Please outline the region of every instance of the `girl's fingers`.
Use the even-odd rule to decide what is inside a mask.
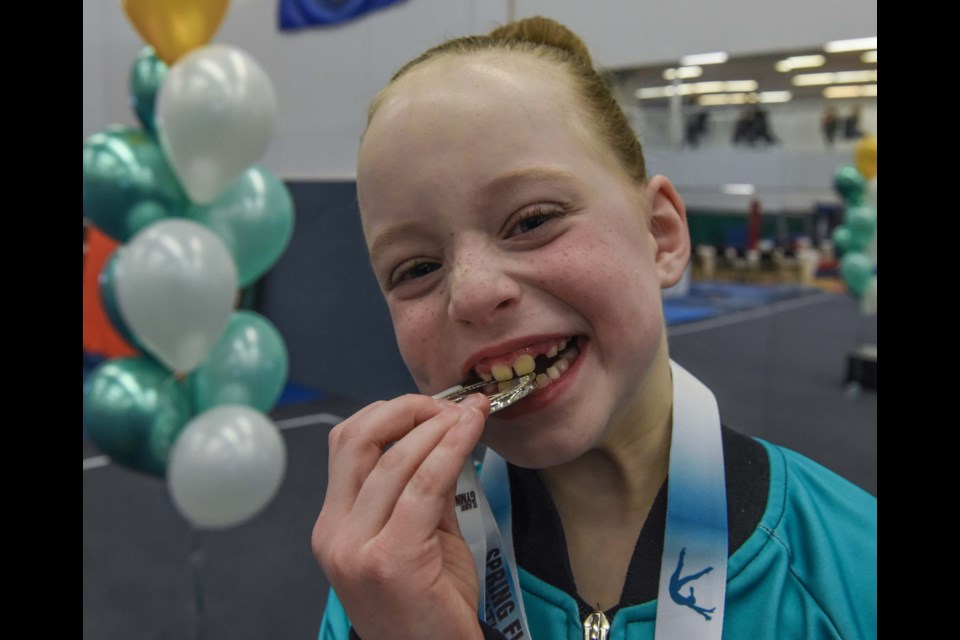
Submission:
[[[386,402],[381,402],[367,407],[334,427],[329,434],[329,458],[328,485],[324,506],[340,511],[351,508],[365,480],[382,455],[385,447],[403,437],[419,424],[437,415],[449,403],[439,402],[426,396],[408,395]]]
[[[450,489],[455,486],[458,475],[480,438],[489,404],[478,409],[474,406],[466,406],[453,426],[446,430],[441,439],[430,451],[402,489],[389,519],[383,527],[382,533],[389,538],[408,541],[414,544],[425,540],[434,535],[445,511],[449,508]]]
[[[351,514],[351,527],[362,537],[371,537],[380,531],[394,510],[397,500],[416,471],[451,429],[458,429],[458,422],[464,413],[475,410],[454,405],[442,409],[440,413],[419,425],[385,452],[368,475],[356,498]]]

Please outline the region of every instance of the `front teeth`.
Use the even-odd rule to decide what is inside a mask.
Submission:
[[[484,382],[496,383],[496,388],[501,391],[510,387],[509,383],[513,378],[535,373],[536,364],[534,356],[530,354],[520,354],[510,366],[504,363],[499,363],[492,365],[489,372],[478,373]],[[559,378],[563,373],[567,371],[571,363],[577,358],[579,351],[574,346],[569,351],[547,368],[546,372],[538,374],[536,378],[538,385],[542,387]],[[546,357],[551,359],[555,358],[566,349],[569,343],[568,339],[561,339],[546,352]]]
[[[498,381],[506,381],[511,379],[514,373],[512,368],[506,365],[497,363],[491,367],[491,373],[494,379]]]
[[[535,359],[530,354],[523,354],[516,358],[513,364],[513,369],[519,377],[531,373],[535,370]]]
[[[511,367],[503,363],[494,364],[491,368],[490,374],[494,380],[499,382],[511,380],[515,375],[520,376],[527,375],[535,370],[535,358],[529,354],[522,354],[516,358]],[[489,381],[485,377],[484,381]]]

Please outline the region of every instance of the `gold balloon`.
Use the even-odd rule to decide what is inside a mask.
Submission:
[[[153,47],[159,58],[169,65],[191,50],[207,43],[218,29],[226,13],[229,0],[123,0],[123,7],[127,17],[144,40]]]
[[[856,167],[867,180],[870,180],[877,175],[877,137],[874,135],[864,135],[856,145],[854,153],[854,162]]]

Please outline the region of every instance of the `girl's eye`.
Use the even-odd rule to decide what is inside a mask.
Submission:
[[[402,268],[397,271],[393,279],[393,285],[395,286],[406,280],[415,280],[427,276],[441,266],[435,262],[422,261],[418,262],[407,268]]]
[[[516,229],[521,232],[528,232],[546,223],[551,218],[547,215],[543,214],[536,214],[523,219],[516,225]]]
[[[532,231],[558,217],[563,213],[559,210],[554,210],[538,206],[537,207],[521,212],[518,219],[511,228],[510,235],[516,235],[526,233]]]

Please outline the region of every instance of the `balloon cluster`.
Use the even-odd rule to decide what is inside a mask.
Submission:
[[[854,154],[855,164],[840,167],[834,174],[834,186],[845,202],[844,222],[835,228],[832,235],[835,246],[843,252],[840,267],[842,277],[849,291],[861,301],[862,311],[875,315],[877,307],[877,138],[872,136],[865,136],[858,142]]]
[[[283,182],[256,164],[272,138],[277,108],[274,89],[265,71],[248,55],[235,47],[206,44],[222,20],[229,0],[123,0],[124,12],[149,45],[134,60],[130,76],[130,103],[143,129],[113,125],[85,139],[83,153],[83,213],[102,231],[121,243],[100,275],[101,296],[112,325],[140,352],[137,357],[110,359],[95,369],[84,384],[84,427],[92,441],[116,463],[167,479],[174,505],[196,527],[220,528],[238,524],[259,512],[275,496],[285,472],[286,452],[281,435],[267,416],[279,397],[287,377],[288,355],[282,336],[267,319],[252,311],[235,310],[239,290],[257,280],[277,261],[289,242],[293,226],[293,202]]]

